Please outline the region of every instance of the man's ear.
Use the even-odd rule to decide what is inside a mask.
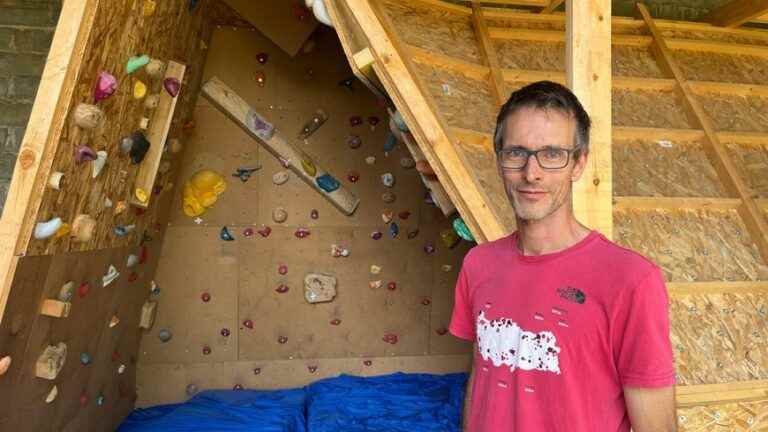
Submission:
[[[588,153],[580,152],[579,156],[576,160],[572,174],[572,182],[577,182],[581,177],[586,167],[587,162],[588,158]]]

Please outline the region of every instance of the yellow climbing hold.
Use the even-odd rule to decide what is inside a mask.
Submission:
[[[71,228],[70,224],[66,223],[63,223],[58,229],[55,234],[55,238],[59,238],[63,237],[67,235],[71,232]]]
[[[148,192],[141,188],[136,188],[135,193],[135,197],[142,203],[146,203],[148,200]]]
[[[143,15],[146,17],[152,16],[154,14],[156,7],[156,2],[153,0],[144,0],[143,9]]]
[[[182,200],[183,210],[185,214],[191,217],[195,217],[202,214],[217,201],[218,196],[226,190],[226,184],[222,176],[215,172],[210,170],[201,170],[196,173],[185,183],[182,194]]]
[[[313,162],[309,159],[302,159],[301,164],[303,169],[305,173],[311,177],[315,176],[317,172],[317,170]]]
[[[145,97],[147,93],[147,87],[142,81],[138,80],[137,79],[134,86],[133,95],[135,99],[141,99]]]

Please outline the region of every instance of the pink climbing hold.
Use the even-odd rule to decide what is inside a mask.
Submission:
[[[311,219],[318,219],[319,215],[318,211],[316,209],[312,209],[314,210],[311,210],[310,215]]]
[[[251,228],[246,228],[243,232],[244,237],[248,238],[253,236],[254,234],[254,230]]]
[[[392,281],[387,284],[387,289],[391,291],[397,290],[396,289],[396,283],[393,281]]]
[[[275,290],[277,292],[282,294],[287,292],[289,291],[289,287],[288,286],[284,284],[280,284]]]
[[[270,227],[266,226],[263,226],[262,229],[261,229],[257,231],[261,236],[265,238],[269,236],[271,232],[272,231]]]
[[[165,89],[172,97],[176,97],[179,93],[181,85],[180,81],[176,78],[172,77],[164,78],[163,85]]]
[[[397,335],[392,333],[386,333],[382,339],[385,342],[391,344],[397,344],[397,343],[399,339]]]
[[[350,125],[353,127],[361,125],[363,121],[361,117],[359,116],[351,116],[349,119]]]
[[[421,303],[422,305],[427,306],[431,304],[431,300],[428,298],[424,298]]]
[[[287,274],[288,270],[288,268],[285,264],[281,264],[278,268],[278,272],[280,275],[284,275]]]
[[[112,75],[109,72],[103,71],[99,73],[99,74],[95,88],[93,94],[95,102],[97,103],[108,98],[114,94],[117,88],[117,79]]]
[[[249,319],[247,319],[243,321],[243,326],[248,329],[253,329],[254,327],[253,321]]]
[[[336,326],[340,325],[341,321],[340,319],[334,319],[330,321],[330,324]]]
[[[211,299],[211,295],[207,292],[203,292],[201,296],[201,300],[206,303],[210,301]]]
[[[441,327],[441,328],[436,329],[436,333],[441,336],[447,334],[448,332],[448,331],[445,327]]]
[[[310,231],[308,229],[304,228],[298,228],[295,232],[294,234],[297,238],[302,239],[310,235]]]
[[[220,332],[220,333],[223,337],[227,337],[230,336],[230,330],[226,328],[222,328]]]
[[[204,345],[202,349],[202,353],[203,355],[207,355],[211,354],[212,350],[209,346],[205,345]]]
[[[287,337],[283,336],[279,336],[278,341],[278,343],[283,344],[287,343],[288,339]]]

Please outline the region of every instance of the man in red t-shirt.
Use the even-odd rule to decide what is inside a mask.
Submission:
[[[494,140],[499,172],[516,215],[517,231],[510,236],[474,247],[466,256],[458,279],[450,332],[457,337],[474,341],[473,361],[464,408],[464,428],[472,432],[629,432],[667,432],[676,430],[674,392],[675,374],[669,334],[668,297],[660,268],[641,255],[617,245],[577,221],[573,215],[572,184],[582,176],[588,157],[590,120],[578,100],[565,86],[545,81],[532,84],[513,93],[498,115]]]

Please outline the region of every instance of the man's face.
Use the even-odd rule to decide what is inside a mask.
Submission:
[[[578,161],[574,161],[571,153],[567,166],[560,169],[542,169],[534,155],[530,157],[525,168],[518,170],[503,169],[499,164],[499,170],[507,195],[519,219],[530,221],[539,221],[557,213],[570,211],[570,206],[563,205],[571,202],[572,182],[580,178],[586,163],[586,155],[581,155]],[[547,111],[535,108],[523,107],[507,118],[503,140],[503,148],[521,147],[530,150],[552,147],[567,149],[573,149],[575,145],[576,120],[567,114],[557,110]]]

